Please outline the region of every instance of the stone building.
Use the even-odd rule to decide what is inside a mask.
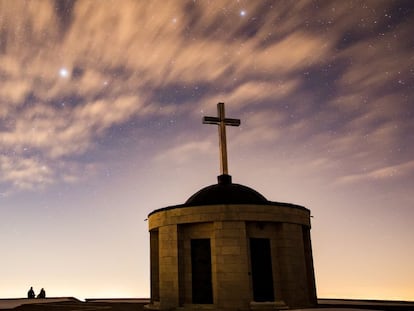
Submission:
[[[163,310],[181,307],[192,309],[210,306],[217,310],[282,309],[288,307],[308,307],[316,305],[316,295],[310,236],[310,213],[308,209],[294,204],[273,202],[267,200],[260,194],[251,188],[231,182],[230,175],[221,175],[217,184],[202,189],[187,200],[185,204],[155,210],[149,216],[151,259],[151,307]]]
[[[311,307],[317,305],[310,235],[310,211],[304,207],[293,204],[268,201],[265,197],[251,188],[233,183],[227,169],[227,156],[224,131],[225,125],[240,125],[240,120],[224,118],[224,104],[218,104],[219,118],[207,117],[206,123],[219,125],[222,173],[218,178],[218,183],[202,189],[189,198],[184,204],[157,209],[149,214],[148,219],[150,236],[151,276],[151,302],[146,308],[163,310],[180,309],[247,310],[273,310],[297,307]]]

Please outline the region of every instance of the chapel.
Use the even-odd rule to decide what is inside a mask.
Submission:
[[[148,217],[150,237],[151,303],[145,307],[149,309],[168,310],[198,309],[227,310],[278,310],[292,308],[313,307],[317,304],[310,232],[310,209],[295,204],[270,201],[252,188],[232,182],[232,177],[228,174],[225,126],[240,126],[240,120],[225,118],[223,103],[218,103],[218,117],[203,117],[204,124],[217,124],[219,128],[221,163],[221,173],[216,184],[205,187],[194,194],[183,204],[161,208],[150,213]]]

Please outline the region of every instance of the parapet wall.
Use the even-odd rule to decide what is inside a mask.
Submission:
[[[270,205],[257,205],[237,204],[226,205],[213,205],[189,207],[184,207],[170,208],[157,210],[150,214],[148,221],[150,231],[155,228],[175,224],[197,223],[204,222],[227,221],[253,221],[276,222],[297,224],[310,227],[310,211],[303,207],[298,206]]]

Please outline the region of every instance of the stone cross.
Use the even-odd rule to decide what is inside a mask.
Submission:
[[[240,126],[240,119],[235,119],[225,118],[225,112],[224,103],[218,103],[217,105],[218,113],[218,117],[209,117],[207,116],[203,117],[203,124],[213,124],[218,125],[219,138],[221,159],[220,163],[221,165],[221,173],[224,175],[228,175],[227,149],[226,138],[226,126]]]

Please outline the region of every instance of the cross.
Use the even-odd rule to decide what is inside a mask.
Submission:
[[[221,165],[221,173],[224,175],[228,175],[227,149],[226,138],[226,125],[231,126],[240,126],[240,119],[235,119],[225,118],[225,112],[224,103],[218,103],[217,106],[218,113],[218,117],[209,117],[207,116],[203,117],[203,124],[214,124],[218,125],[219,138],[221,159],[220,163]]]

